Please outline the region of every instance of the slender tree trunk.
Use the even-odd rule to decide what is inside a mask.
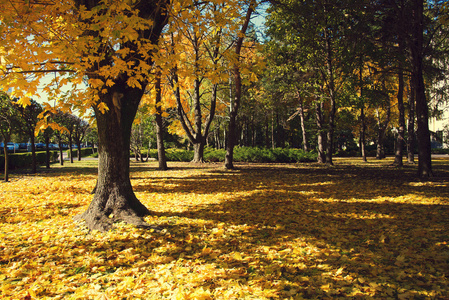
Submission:
[[[363,80],[363,64],[362,56],[360,56],[359,74],[360,96],[361,103],[360,116],[361,123],[360,136],[360,143],[359,141],[360,147],[361,155],[364,162],[367,162],[366,151],[365,147],[366,143],[365,134],[366,136],[366,127],[365,112],[364,108],[365,108],[363,88],[364,87]]]
[[[275,149],[276,148],[275,133],[275,126],[274,111],[272,111],[271,129],[271,145],[272,149]]]
[[[304,105],[302,97],[299,97],[299,91],[298,93],[299,105],[298,107],[299,111],[300,121],[302,133],[302,140],[303,150],[306,152],[308,152],[309,148],[309,146],[306,129],[305,126]]]
[[[30,135],[31,148],[32,156],[32,166],[31,173],[33,174],[37,173],[37,166],[36,153],[35,140],[34,133]]]
[[[402,65],[400,65],[400,70],[398,76],[399,81],[398,84],[398,92],[397,96],[399,116],[398,120],[399,122],[398,134],[396,144],[395,155],[395,159],[394,164],[400,167],[404,166],[403,165],[403,153],[405,137],[405,111],[403,99],[404,89],[404,76],[402,70]]]
[[[336,95],[333,68],[332,42],[327,30],[325,30],[326,46],[326,63],[327,73],[328,89],[330,100],[330,110],[329,115],[327,136],[326,163],[333,165],[332,157],[334,148],[333,142],[335,126],[336,104]]]
[[[236,143],[236,127],[237,109],[234,108],[234,103],[231,107],[229,123],[228,129],[228,133],[226,146],[225,163],[225,168],[228,169],[234,169],[233,160],[233,153],[234,147]]]
[[[81,161],[82,157],[81,148],[81,143],[82,142],[78,141],[77,142],[78,154],[77,152],[78,161]]]
[[[366,142],[365,138],[366,132],[366,126],[365,117],[364,106],[362,103],[361,112],[361,117],[360,115],[361,120],[360,139],[360,147],[362,158],[364,162],[367,162],[366,150],[365,148]]]
[[[8,182],[9,180],[9,154],[7,150],[7,144],[9,140],[5,139],[4,140],[4,144],[3,148],[4,154],[4,182]]]
[[[324,131],[324,124],[323,107],[323,103],[321,102],[317,102],[316,105],[316,119],[318,131],[318,136],[317,134],[318,140],[318,155],[317,159],[318,163],[325,163],[326,161],[325,146],[326,148],[326,135]]]
[[[267,114],[265,114],[265,147],[268,148],[270,143],[269,123]]]
[[[50,141],[50,137],[46,135],[45,137],[46,151],[46,168],[49,169],[50,167],[50,151],[49,147]]]
[[[387,128],[390,120],[391,112],[391,108],[390,103],[387,103],[385,120],[382,122],[379,110],[379,108],[376,109],[377,117],[378,128],[377,145],[376,159],[381,159],[385,158],[384,142],[385,134]],[[383,88],[383,91],[386,91],[386,84],[384,80],[382,84]]]
[[[233,154],[234,146],[236,142],[236,120],[238,111],[240,104],[242,93],[242,86],[240,70],[239,62],[241,50],[243,43],[244,37],[249,24],[252,13],[255,7],[255,1],[251,1],[243,24],[236,42],[235,51],[236,56],[237,54],[237,62],[234,63],[233,70],[235,86],[235,91],[234,104],[231,108],[229,128],[228,143],[226,147],[225,164],[226,169],[233,169]]]
[[[388,126],[389,121],[390,117],[390,108],[388,105],[387,110],[387,115],[383,123],[382,121],[381,121],[379,112],[377,109],[378,127],[377,142],[377,146],[376,159],[384,159],[385,157],[385,151],[384,147],[385,133]]]
[[[158,161],[160,170],[167,170],[167,165],[165,153],[165,147],[163,137],[164,133],[162,113],[162,109],[161,105],[162,105],[161,82],[161,75],[159,71],[156,77],[155,87],[156,93],[156,133],[157,141]]]
[[[418,157],[418,177],[432,177],[433,175],[431,157],[431,151],[430,134],[428,122],[428,107],[425,92],[425,88],[423,76],[423,5],[424,7],[423,0],[413,0],[413,24],[414,24],[412,41],[411,45],[412,61],[412,76],[415,89],[415,94],[417,122]]]
[[[64,165],[63,149],[63,145],[62,140],[60,136],[58,136],[59,151],[60,163],[61,166]]]
[[[409,101],[408,128],[407,141],[408,163],[412,164],[416,163],[414,161],[415,139],[415,128],[414,130],[415,124],[415,94],[413,86],[413,84],[410,85]]]
[[[72,134],[69,132],[68,136],[69,148],[70,163],[71,163],[75,162],[73,160],[73,152],[72,141],[73,143],[72,138]]]

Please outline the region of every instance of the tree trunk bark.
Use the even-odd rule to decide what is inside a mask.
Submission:
[[[4,182],[8,182],[9,180],[9,154],[7,150],[7,146],[8,140],[5,139],[4,142],[4,148],[3,146],[4,154]]]
[[[203,163],[204,161],[204,157],[203,159],[204,153],[204,149],[205,143],[203,142],[198,142],[200,143],[195,143],[193,144],[194,152],[194,156],[192,162],[195,163]]]
[[[326,161],[326,156],[325,152],[326,144],[326,135],[324,131],[324,124],[323,107],[323,103],[321,102],[317,102],[316,105],[316,119],[318,131],[318,136],[317,134],[318,139],[317,144],[318,142],[318,151],[317,162],[320,163],[325,163]]]
[[[384,144],[385,132],[388,126],[390,120],[391,112],[391,108],[390,103],[387,103],[385,120],[382,123],[381,117],[379,112],[379,108],[376,109],[377,115],[378,131],[377,142],[377,146],[376,159],[381,159],[385,158]],[[385,81],[382,82],[383,90],[384,91],[386,91],[386,85]]]
[[[418,177],[432,177],[433,175],[431,157],[431,150],[430,135],[428,121],[428,107],[425,92],[425,88],[423,76],[423,0],[413,0],[413,20],[414,24],[412,41],[411,45],[412,61],[412,76],[415,89],[415,94],[417,122],[418,157]]]
[[[385,158],[384,143],[384,141],[385,131],[381,128],[378,129],[377,140],[376,155],[376,159],[380,160]]]
[[[136,198],[132,188],[129,175],[130,153],[130,143],[131,127],[143,92],[137,89],[121,88],[116,85],[114,91],[104,95],[102,100],[110,109],[102,113],[94,108],[97,120],[99,144],[98,178],[94,198],[85,212],[75,217],[75,221],[84,219],[89,229],[105,231],[111,228],[113,222],[122,221],[138,226],[149,227],[149,225],[141,218],[151,212]]]
[[[77,142],[78,154],[77,152],[78,161],[81,161],[82,157],[81,148],[81,142],[79,141]]]
[[[156,77],[155,87],[156,91],[156,128],[157,146],[158,156],[159,170],[168,170],[167,165],[165,153],[165,149],[163,137],[164,133],[161,102],[162,102],[161,87],[161,74],[159,71]]]
[[[362,56],[360,56],[359,74],[360,96],[361,105],[360,114],[361,125],[360,134],[360,140],[359,144],[362,158],[364,162],[367,162],[366,151],[365,144],[366,146],[366,127],[365,112],[364,107],[365,109],[364,96],[364,91],[363,86],[364,88],[363,77],[363,68],[364,62],[363,64]]]
[[[360,147],[362,158],[364,162],[367,162],[366,150],[365,148],[366,142],[365,138],[366,132],[366,124],[365,119],[364,104],[362,104],[361,111],[361,120],[360,139]]]
[[[72,134],[69,132],[68,136],[69,150],[70,163],[73,163],[73,154],[72,139]]]
[[[398,120],[399,124],[398,133],[396,144],[395,155],[395,159],[394,163],[396,166],[403,167],[403,153],[405,137],[405,111],[403,99],[404,89],[404,76],[402,70],[402,64],[400,64],[400,70],[398,76],[398,92],[397,96],[399,116]]]
[[[46,150],[46,168],[49,169],[50,167],[50,151],[49,146],[50,142],[50,138],[49,136],[45,136]]]
[[[31,134],[30,137],[31,146],[32,158],[32,166],[31,173],[33,174],[37,173],[37,168],[36,151],[35,142],[35,138],[34,134]]]
[[[327,138],[326,157],[326,164],[334,165],[332,159],[334,147],[333,142],[335,126],[336,104],[336,95],[334,77],[333,62],[332,41],[330,36],[325,29],[326,49],[326,63],[327,73],[328,89],[330,100],[330,108],[328,124]]]
[[[299,105],[298,110],[299,108],[300,124],[301,126],[303,143],[302,143],[304,152],[308,152],[309,150],[309,146],[306,129],[305,125],[304,106],[303,100],[301,97],[297,97],[299,98]]]
[[[409,102],[409,116],[408,121],[407,136],[408,134],[407,141],[408,162],[409,164],[413,164],[415,163],[414,159],[415,141],[415,128],[414,130],[415,124],[415,93],[414,89],[413,84],[410,85]]]
[[[58,141],[59,149],[59,153],[60,165],[62,166],[64,165],[63,150],[63,144],[61,140],[60,139],[61,138],[57,138],[60,140]]]
[[[236,140],[236,120],[238,111],[240,104],[242,92],[242,88],[241,75],[240,70],[239,61],[234,64],[233,69],[235,86],[235,90],[234,105],[231,105],[230,118],[229,128],[228,143],[226,147],[225,164],[225,169],[234,169],[233,162],[233,153],[234,147]],[[239,37],[237,39],[235,48],[235,52],[238,61],[240,58],[240,54],[245,34],[249,24],[252,13],[255,7],[255,1],[251,1],[249,8],[248,8],[244,23],[241,28]]]
[[[86,211],[75,217],[75,220],[84,220],[89,229],[105,231],[111,228],[113,222],[122,221],[142,227],[150,227],[142,218],[151,212],[138,200],[133,191],[130,179],[130,140],[132,124],[145,89],[148,83],[145,79],[139,80],[139,87],[133,87],[128,84],[129,77],[126,71],[113,78],[114,85],[106,88],[106,92],[98,93],[100,103],[105,104],[107,109],[100,110],[97,104],[93,106],[96,118],[98,130],[98,177],[93,199]],[[126,47],[138,49],[141,42],[157,45],[161,33],[168,19],[167,12],[168,2],[162,1],[138,1],[132,4],[139,16],[150,21],[151,28],[137,30],[140,41],[128,40]],[[92,67],[90,78],[97,78],[98,65],[114,65],[114,60],[108,54]],[[126,58],[136,66],[141,59],[151,66],[153,62],[145,55],[152,55],[151,51],[142,56],[136,51]],[[75,5],[79,6],[83,5],[88,10],[94,9],[101,2],[96,0],[88,1],[77,0]],[[109,41],[99,40],[106,49],[117,46],[109,45]],[[91,34],[89,31],[84,34]]]
[[[274,111],[272,111],[272,116],[271,120],[272,118],[271,127],[271,148],[274,149],[276,148],[275,133],[275,126]]]

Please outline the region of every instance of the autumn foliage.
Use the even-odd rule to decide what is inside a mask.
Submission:
[[[339,299],[350,297],[365,299],[445,299],[449,286],[447,275],[449,268],[449,207],[449,163],[447,159],[434,160],[437,180],[422,182],[415,179],[415,167],[407,166],[401,169],[389,167],[392,161],[371,161],[363,165],[353,160],[336,159],[334,168],[313,164],[240,164],[238,170],[225,171],[221,165],[209,164],[200,167],[185,163],[172,163],[168,172],[157,171],[157,162],[132,164],[131,181],[137,196],[154,214],[145,220],[164,228],[163,233],[156,233],[120,223],[107,233],[89,232],[71,221],[73,216],[86,210],[92,197],[90,193],[96,183],[96,161],[77,162],[72,166],[56,167],[51,171],[33,176],[14,175],[11,181],[0,185],[0,297],[10,299],[148,299]]]

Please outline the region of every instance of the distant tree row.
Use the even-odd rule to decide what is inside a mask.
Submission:
[[[12,141],[16,143],[26,144],[27,149],[31,151],[32,155],[32,161],[31,172],[35,174],[37,169],[36,156],[36,142],[44,142],[47,153],[46,167],[50,169],[50,153],[51,145],[57,144],[60,152],[60,163],[63,164],[63,149],[68,147],[70,155],[71,162],[73,162],[73,144],[76,144],[78,149],[81,149],[81,145],[89,133],[91,143],[95,143],[96,136],[88,122],[70,113],[59,111],[52,113],[43,109],[42,105],[32,99],[29,105],[23,106],[17,103],[17,100],[10,98],[6,92],[0,92],[0,127],[1,139],[3,143],[3,150],[5,158],[5,181],[8,181],[8,155],[7,144]],[[39,132],[40,127],[42,127],[44,122],[50,123],[50,126]],[[81,160],[81,151],[78,151],[78,160]]]

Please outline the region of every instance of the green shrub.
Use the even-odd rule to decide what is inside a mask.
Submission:
[[[81,156],[84,157],[93,155],[92,150],[92,148],[82,148],[81,151]],[[72,150],[73,156],[74,158],[78,157],[78,149],[74,149]],[[98,151],[98,149],[94,150],[97,151],[94,153],[98,153]],[[69,153],[69,151],[71,150],[67,150],[68,155]],[[98,154],[97,155],[96,157],[98,157]]]
[[[226,151],[227,150],[223,149],[205,148],[204,153],[204,160],[207,162],[224,162],[226,153]]]
[[[263,148],[241,147],[236,147],[234,150],[234,161],[249,162],[268,163],[272,162],[283,163],[306,162],[316,161],[316,153],[312,152],[306,152],[301,149],[287,148],[279,148],[271,149]]]
[[[431,149],[431,153],[434,154],[449,154],[449,149],[435,148],[433,149]]]
[[[10,153],[8,157],[9,159],[9,169],[11,170],[21,168],[26,168],[32,165],[32,152],[26,152],[24,153]],[[40,151],[36,153],[36,162],[37,166],[46,164],[46,151]],[[59,152],[57,151],[50,151],[50,161],[53,162],[57,161]],[[4,172],[4,155],[0,155],[0,170]]]
[[[169,148],[171,149],[166,149],[166,160],[169,161],[174,161],[189,162],[193,160],[194,153],[190,150],[185,150],[181,149]]]

